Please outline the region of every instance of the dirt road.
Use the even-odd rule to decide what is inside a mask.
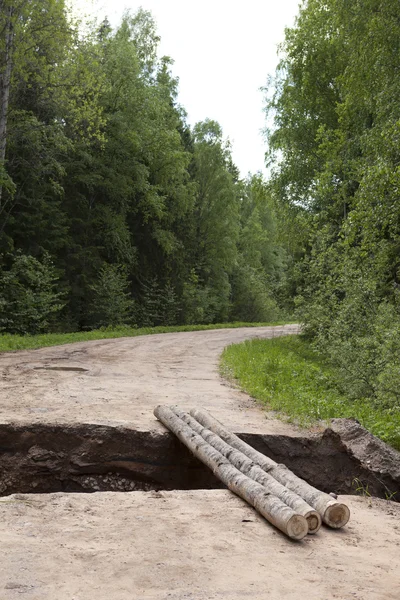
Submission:
[[[399,507],[382,500],[343,497],[350,505],[353,519],[343,531],[324,530],[300,543],[290,541],[264,521],[250,507],[226,490],[197,491],[33,495],[0,499],[0,537],[1,541],[0,600],[140,600],[265,600],[398,600],[400,587],[399,555],[400,551]]]
[[[276,327],[230,329],[157,335],[86,342],[14,353],[0,354],[1,384],[0,422],[93,423],[132,426],[139,430],[164,429],[153,415],[154,406],[161,403],[208,407],[218,417],[236,430],[252,432],[296,434],[296,429],[276,420],[267,420],[265,416],[245,394],[234,390],[221,379],[218,373],[218,358],[225,346],[255,337],[267,338],[297,332],[296,324]]]
[[[349,525],[341,531],[323,529],[316,535],[296,543],[287,539],[254,512],[248,505],[228,491],[215,489],[81,494],[31,494],[0,497],[0,600],[174,600],[237,600],[242,599],[269,600],[398,600],[400,587],[400,504],[371,498],[341,497],[350,505],[352,516]],[[209,409],[229,426],[238,431],[298,435],[297,429],[266,417],[250,398],[226,385],[219,377],[217,367],[218,356],[225,345],[254,337],[269,337],[296,331],[295,326],[199,332],[82,343],[0,356],[1,380],[0,420],[4,423],[97,423],[117,426],[121,424],[144,431],[163,430],[151,414],[155,403],[177,403],[185,406],[202,405]]]

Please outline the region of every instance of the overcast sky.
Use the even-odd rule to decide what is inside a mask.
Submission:
[[[137,0],[74,0],[75,5],[102,19],[106,14],[113,25],[117,25],[125,8],[134,12],[141,6],[152,13],[155,18],[161,38],[160,54],[169,56],[174,60],[173,73],[179,77],[179,100],[188,113],[188,119],[191,124],[207,118],[217,120],[233,144],[233,157],[243,177],[249,172],[264,171],[265,144],[260,131],[265,125],[263,110],[263,95],[259,88],[265,85],[268,74],[273,74],[277,63],[277,44],[283,41],[285,26],[291,26],[298,11],[300,0],[240,0]]]

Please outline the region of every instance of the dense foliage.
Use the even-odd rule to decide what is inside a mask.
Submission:
[[[229,319],[262,321],[276,317],[286,255],[277,236],[275,212],[265,183],[258,174],[242,182],[232,161],[231,150],[218,123],[208,120],[189,128],[183,108],[178,104],[177,83],[170,73],[170,59],[157,57],[158,38],[151,15],[141,9],[133,16],[127,13],[114,31],[106,21],[96,26],[81,28],[71,20],[64,0],[0,0],[0,329],[7,332],[72,331],[124,323],[147,326],[223,322]]]
[[[398,411],[400,402],[400,79],[399,71],[400,25],[397,0],[310,0],[304,2],[295,26],[287,31],[275,80],[270,82],[267,99],[270,128],[268,132],[272,192],[293,232],[297,231],[291,252],[293,258],[289,284],[294,294],[306,333],[338,369],[338,381],[346,393],[356,398],[369,398],[389,411]]]

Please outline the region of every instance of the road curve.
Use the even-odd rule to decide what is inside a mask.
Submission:
[[[129,426],[143,431],[163,428],[153,417],[153,408],[160,403],[177,403],[183,406],[202,406],[210,410],[228,426],[237,431],[296,435],[296,429],[277,420],[259,408],[251,398],[228,385],[218,374],[218,358],[225,346],[253,338],[267,338],[296,333],[299,329],[297,325],[230,329],[165,334],[84,342],[34,350],[0,354],[0,423],[91,423]]]

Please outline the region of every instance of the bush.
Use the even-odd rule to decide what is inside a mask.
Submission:
[[[191,324],[206,324],[218,322],[224,322],[228,320],[231,306],[229,299],[231,289],[227,275],[224,273],[217,279],[210,281],[209,285],[202,284],[193,269],[188,281],[184,283],[182,298],[182,319],[184,323]]]
[[[179,301],[176,292],[172,285],[168,282],[163,286],[160,285],[156,277],[142,284],[142,288],[141,305],[139,311],[139,321],[142,327],[152,327],[161,325],[166,326],[177,325],[180,310]]]
[[[252,322],[262,322],[276,319],[278,316],[278,308],[269,289],[266,275],[255,268],[243,265],[237,267],[232,277],[233,281],[232,286],[233,297],[232,316],[233,320]]]
[[[335,319],[327,337],[316,339],[316,345],[320,350],[324,351],[338,370],[338,383],[351,397],[356,398],[368,397],[374,399],[376,403],[383,407],[400,407],[400,320],[399,315],[395,307],[386,302],[360,306],[358,302],[346,300],[343,304]],[[354,318],[353,327],[347,325],[353,314]]]
[[[97,282],[91,286],[92,296],[92,301],[89,311],[89,322],[93,328],[106,327],[113,327],[124,324],[132,324],[134,316],[134,302],[128,290],[129,283],[125,269],[118,265],[104,264],[99,273]]]
[[[36,334],[50,330],[55,317],[64,306],[61,300],[61,294],[56,292],[55,288],[58,278],[53,264],[48,254],[43,255],[42,262],[31,256],[18,253],[14,256],[2,257],[4,261],[8,263],[8,268],[3,267],[0,273],[0,331],[18,334]]]
[[[332,248],[317,256],[313,256],[309,262],[307,276],[309,288],[304,287],[302,297],[297,298],[300,309],[299,314],[305,325],[304,330],[316,349],[327,357],[335,368],[337,383],[345,394],[354,399],[368,398],[383,407],[395,408],[400,406],[400,302],[396,288],[389,295],[385,281],[386,275],[385,265],[379,262],[376,256],[362,262],[352,255],[346,257]]]

